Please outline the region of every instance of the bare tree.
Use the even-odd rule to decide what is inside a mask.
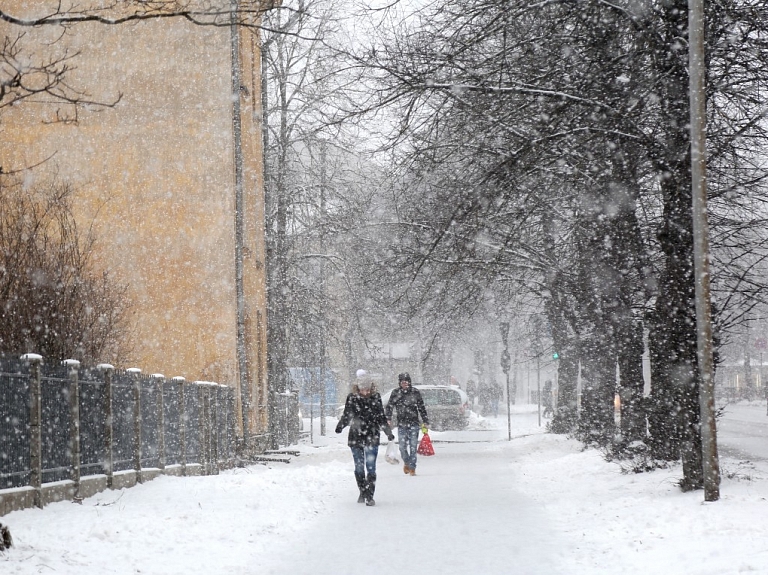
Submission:
[[[349,247],[354,238],[354,228],[365,220],[365,207],[372,193],[363,189],[365,178],[365,153],[346,125],[332,123],[334,103],[342,97],[347,80],[336,65],[336,51],[333,46],[341,32],[340,2],[298,1],[285,4],[289,11],[272,13],[265,18],[262,56],[264,128],[268,291],[269,297],[268,357],[270,380],[274,390],[283,391],[289,388],[288,367],[310,367],[318,369],[322,377],[333,349],[348,350],[358,310],[354,250]],[[320,389],[306,390],[316,394]]]
[[[693,292],[687,74],[687,2],[631,3],[504,2],[482,1],[468,3],[442,2],[425,9],[358,61],[373,70],[380,96],[363,111],[397,102],[402,122],[393,141],[411,146],[403,169],[415,175],[419,221],[400,208],[402,220],[419,231],[407,249],[414,274],[447,282],[460,278],[455,269],[480,270],[486,285],[524,268],[531,273],[530,289],[537,289],[544,300],[562,307],[549,314],[567,335],[560,334],[582,363],[588,386],[583,432],[612,441],[612,413],[618,363],[628,405],[641,411],[622,411],[633,424],[623,430],[630,437],[643,432],[640,357],[643,326],[651,326],[652,367],[651,441],[659,458],[684,458],[684,488],[701,486]],[[765,86],[766,32],[757,1],[710,3],[711,138],[717,202],[713,226],[715,237],[727,240],[715,244],[717,287],[730,307],[719,312],[739,316],[759,299],[765,247],[756,230],[763,218],[750,217],[752,236],[726,214],[742,212],[746,198],[731,202],[739,186],[765,198],[765,170],[747,150],[766,143],[765,115],[755,97]],[[526,228],[527,235],[504,232],[491,251],[510,258],[478,257],[478,247],[505,228],[489,218],[490,205],[497,211],[512,199],[523,202],[524,210],[505,212],[505,224]],[[542,245],[558,250],[559,263],[542,253]],[[437,200],[425,210],[424,196]]]
[[[0,213],[0,351],[13,353],[36,352],[54,360],[72,358],[93,364],[99,361],[116,362],[127,359],[130,349],[129,302],[126,298],[125,289],[105,275],[95,274],[91,260],[95,239],[88,231],[80,231],[71,207],[72,188],[57,181],[30,189],[12,177],[0,175],[0,199],[3,207]]]

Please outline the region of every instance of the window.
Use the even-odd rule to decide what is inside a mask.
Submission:
[[[448,389],[428,389],[426,390],[420,390],[426,407],[427,406],[448,405],[461,405],[461,397],[456,391]]]
[[[438,390],[421,390],[422,397],[424,402],[425,406],[431,406],[438,405],[438,393],[437,395]]]
[[[438,401],[440,405],[461,405],[461,399],[459,394],[452,390],[449,390],[438,390],[439,392]]]

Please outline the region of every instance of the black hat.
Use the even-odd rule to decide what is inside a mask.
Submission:
[[[411,378],[409,374],[410,373],[405,372],[404,373],[400,373],[398,376],[398,381],[406,381],[411,384]]]

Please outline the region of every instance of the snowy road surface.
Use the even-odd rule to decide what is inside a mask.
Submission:
[[[0,519],[11,528],[16,546],[0,555],[0,574],[199,575],[612,575],[768,575],[768,463],[723,457],[722,501],[704,504],[702,492],[681,493],[675,484],[682,474],[678,465],[644,474],[622,473],[622,466],[566,437],[547,434],[538,425],[534,406],[519,406],[513,416],[513,441],[507,441],[506,418],[473,421],[472,429],[460,432],[432,432],[436,456],[420,459],[416,478],[403,475],[401,467],[388,465],[380,453],[376,507],[359,505],[345,435],[315,436],[313,445],[303,442],[293,463],[229,470],[212,477],[162,477],[131,489],[105,492],[77,504],[67,502],[12,513]]]
[[[722,453],[745,459],[768,461],[768,418],[765,401],[756,401],[748,403],[742,402],[729,404],[724,406],[723,415],[718,421],[718,444]]]

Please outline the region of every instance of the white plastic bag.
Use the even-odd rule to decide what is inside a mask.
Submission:
[[[399,464],[400,462],[398,455],[398,448],[394,440],[389,442],[385,454],[385,459],[388,463],[393,464]]]

